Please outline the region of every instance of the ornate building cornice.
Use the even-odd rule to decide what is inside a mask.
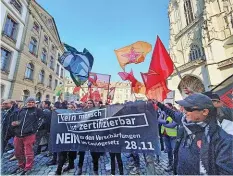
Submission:
[[[200,66],[204,64],[206,62],[205,57],[202,57],[198,59],[187,63],[177,68],[177,69],[179,72],[180,73],[187,71]],[[177,72],[175,72],[171,75],[174,76],[178,75],[177,74]]]
[[[233,57],[230,58],[225,60],[218,63],[217,62],[218,68],[219,69],[233,64]]]
[[[180,38],[181,37],[189,30],[192,28],[193,28],[193,26],[197,24],[202,18],[203,20],[202,15],[204,14],[200,14],[199,16],[194,19],[195,20],[191,22],[193,23],[191,23],[184,28],[175,36],[175,40],[179,40]]]

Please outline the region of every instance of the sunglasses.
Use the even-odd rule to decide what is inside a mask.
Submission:
[[[189,112],[198,111],[202,111],[204,109],[200,108],[196,108],[188,107],[184,107],[185,111]]]
[[[220,101],[221,100],[212,99],[212,103],[213,102],[219,103]]]

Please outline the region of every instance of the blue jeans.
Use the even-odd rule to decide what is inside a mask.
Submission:
[[[163,137],[167,151],[168,151],[168,156],[169,164],[173,163],[173,149],[174,151],[176,141],[176,137],[172,137],[165,135]]]

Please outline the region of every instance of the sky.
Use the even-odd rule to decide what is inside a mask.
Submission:
[[[94,57],[94,64],[92,68],[92,72],[107,74],[111,75],[111,81],[121,81],[121,79],[118,75],[118,72],[122,71],[113,49],[118,49],[136,42],[137,41],[144,41],[150,43],[154,47],[157,35],[160,37],[166,48],[168,48],[169,39],[168,0],[37,0],[38,3],[54,17],[57,26],[61,41],[75,47],[78,51],[82,51],[86,47]],[[146,57],[145,62],[138,64],[131,64],[126,66],[126,71],[129,72],[132,68],[137,79],[141,81],[140,72],[147,72],[149,67],[150,62],[153,49]]]

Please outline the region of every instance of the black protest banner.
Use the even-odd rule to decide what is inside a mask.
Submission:
[[[112,105],[102,109],[94,109],[84,112],[72,112],[68,110],[61,109],[54,112],[52,117],[51,132],[51,149],[53,152],[68,151],[81,151],[104,152],[112,152],[117,153],[124,152],[129,153],[133,152],[144,153],[159,153],[158,130],[157,117],[157,113],[155,112],[151,103],[142,102],[126,105]]]

